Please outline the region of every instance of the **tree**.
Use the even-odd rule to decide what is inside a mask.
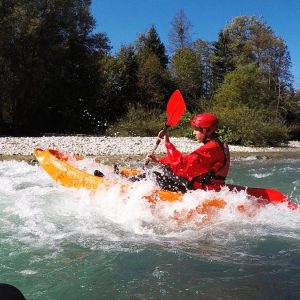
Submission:
[[[213,75],[211,57],[213,54],[213,43],[199,39],[197,39],[194,43],[193,47],[196,54],[201,67],[201,97],[205,99],[210,99],[212,95],[213,91]]]
[[[135,53],[134,48],[133,46],[123,46],[117,55],[124,65],[124,81],[123,94],[126,99],[126,104],[132,103],[132,104],[138,101],[137,87],[136,86],[137,78],[138,66],[137,57]]]
[[[149,108],[165,108],[166,100],[170,92],[170,80],[169,73],[162,67],[160,62],[157,56],[153,54],[145,57],[139,57],[139,66],[137,76],[137,84],[139,96],[139,102],[145,106]]]
[[[130,105],[135,103],[138,101],[136,84],[137,80],[137,67],[136,56],[133,47],[131,46],[126,47],[122,46],[119,52],[116,56],[104,55],[99,61],[99,65],[102,72],[102,76],[101,80],[102,84],[101,91],[101,96],[91,109],[93,116],[97,116],[97,121],[96,125],[99,129],[107,127],[110,123],[114,123],[118,119],[126,114]]]
[[[214,91],[223,81],[226,73],[234,70],[240,66],[251,64],[257,65],[264,74],[264,78],[267,83],[266,89],[270,95],[272,94],[271,98],[275,98],[274,106],[276,106],[276,112],[277,116],[289,113],[289,102],[291,98],[292,90],[292,77],[290,71],[291,64],[290,57],[287,47],[284,41],[275,35],[270,26],[266,25],[264,21],[255,17],[240,16],[235,18],[220,32],[218,41],[215,44],[214,55],[212,56]]]
[[[158,35],[156,28],[152,25],[148,32],[145,34],[140,35],[140,36],[137,43],[137,48],[139,52],[143,52],[144,55],[149,55],[153,54],[157,56],[159,60],[162,67],[166,69],[168,62],[168,58],[164,44],[161,41]]]
[[[179,50],[172,56],[170,69],[173,76],[176,84],[183,94],[187,102],[187,105],[190,110],[193,110],[197,108],[197,100],[201,95],[201,82],[201,67],[200,62],[196,54],[193,50],[186,48]]]
[[[288,120],[291,127],[291,139],[300,140],[300,90],[297,90],[293,95],[292,108],[287,116],[287,120]]]
[[[29,133],[34,129],[40,131],[59,131],[63,129],[70,132],[75,130],[84,131],[88,129],[89,125],[83,117],[83,109],[97,98],[99,86],[99,75],[98,60],[100,54],[108,52],[110,48],[108,37],[104,33],[92,34],[95,23],[89,12],[90,0],[46,0],[42,1],[34,0],[30,1],[12,0],[1,2],[0,11],[1,18],[0,22],[0,68],[6,71],[0,75],[1,94],[0,99],[4,99],[12,120],[10,125],[15,133]]]
[[[137,80],[138,98],[140,103],[149,108],[164,108],[166,99],[169,95],[171,89],[172,91],[170,76],[166,68],[167,56],[165,52],[165,48],[158,35],[154,26],[153,25],[146,34],[142,34],[137,41],[135,46],[138,66],[137,75]]]
[[[253,16],[249,17],[244,16],[240,16],[234,18],[229,25],[224,28],[223,32],[227,37],[231,54],[231,59],[235,68],[240,65],[243,65],[251,63],[257,64],[265,73],[265,75],[269,83],[269,89],[273,89],[279,98],[285,90],[288,93],[291,87],[292,78],[290,72],[291,63],[288,49],[284,41],[275,35],[270,26],[266,25],[264,21]]]
[[[217,42],[213,43],[213,53],[210,57],[212,68],[212,91],[216,91],[218,87],[222,84],[224,80],[224,76],[229,72],[233,71],[235,67],[233,60],[234,56],[231,48],[229,36],[226,32],[221,31]]]
[[[276,145],[287,141],[289,131],[281,117],[276,114],[276,95],[268,90],[268,84],[264,77],[264,71],[253,64],[249,64],[244,66],[239,66],[236,70],[225,75],[224,83],[220,87],[214,96],[213,101],[213,111],[221,118],[223,127],[232,131],[232,142],[244,144],[263,145]]]
[[[169,33],[169,38],[170,44],[169,48],[172,53],[185,48],[189,48],[192,46],[192,42],[190,30],[192,26],[191,22],[190,21],[186,16],[183,10],[180,10],[176,15],[172,21],[171,24],[171,30]]]
[[[274,95],[270,95],[268,92],[267,83],[264,79],[264,75],[261,69],[252,63],[247,65],[238,67],[235,71],[229,73],[225,76],[225,80],[223,84],[216,93],[214,97],[214,105],[220,105],[226,107],[231,107],[240,104],[245,104],[251,108],[264,107],[269,107],[274,110],[273,108],[275,99]]]

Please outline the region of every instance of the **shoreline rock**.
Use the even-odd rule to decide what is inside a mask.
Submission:
[[[33,149],[38,147],[46,149],[49,148],[59,149],[63,152],[95,157],[99,160],[110,160],[113,156],[116,160],[121,159],[125,161],[136,160],[143,160],[148,153],[153,149],[155,142],[155,138],[151,137],[114,137],[92,136],[46,136],[42,137],[0,137],[0,160],[21,160],[30,161],[34,160]],[[290,141],[287,147],[246,147],[231,145],[229,146],[233,159],[257,159],[272,158],[276,159],[293,158],[300,158],[300,141]],[[193,152],[199,145],[197,142],[186,138],[180,138],[172,137],[171,140],[178,149],[185,153]],[[156,152],[158,155],[162,155],[166,152],[164,146],[160,145]]]

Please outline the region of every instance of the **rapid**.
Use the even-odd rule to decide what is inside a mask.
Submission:
[[[0,282],[13,284],[21,290],[27,299],[219,299],[250,299],[283,298],[296,299],[300,297],[300,211],[290,211],[285,205],[267,205],[263,207],[253,205],[254,200],[243,192],[234,192],[224,189],[220,192],[195,191],[186,194],[182,202],[149,204],[143,197],[155,188],[151,180],[132,183],[127,192],[123,194],[117,185],[106,191],[94,192],[64,188],[53,181],[39,166],[15,161],[2,161],[0,165]],[[249,186],[277,188],[284,193],[295,203],[300,202],[300,159],[286,159],[281,161],[267,160],[249,160],[233,162],[227,183]],[[227,206],[206,214],[197,214],[189,219],[189,212],[206,199],[225,199]],[[115,176],[110,167],[85,159],[79,165],[90,171],[96,168],[111,176]],[[240,205],[247,208],[246,212],[239,210]]]

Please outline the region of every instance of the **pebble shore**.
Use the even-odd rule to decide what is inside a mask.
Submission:
[[[33,148],[39,148],[48,149],[46,148],[58,149],[66,153],[73,153],[88,156],[109,156],[118,155],[122,156],[135,155],[147,155],[153,148],[156,141],[154,137],[116,137],[94,136],[45,136],[41,137],[0,137],[0,156],[4,157],[17,156],[33,156]],[[286,147],[244,147],[232,145],[229,146],[232,154],[237,153],[245,153],[251,155],[274,153],[287,153],[300,158],[300,141],[291,141]],[[190,139],[172,137],[171,140],[174,145],[184,153],[189,153],[195,150],[199,145],[197,142]],[[155,153],[160,154],[165,153],[164,145],[160,145]]]

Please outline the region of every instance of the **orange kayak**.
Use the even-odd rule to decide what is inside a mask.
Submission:
[[[116,184],[120,183],[116,180],[109,179],[105,177],[98,177],[88,173],[73,166],[70,160],[80,160],[84,158],[77,156],[73,156],[67,155],[57,150],[36,148],[34,150],[34,154],[40,165],[50,176],[53,179],[64,187],[93,190],[103,189],[105,190]],[[178,201],[182,199],[183,194],[178,192],[174,192],[163,190],[155,190],[152,194],[144,197],[150,202],[154,202],[158,200],[165,201]],[[129,187],[125,184],[121,184],[121,189],[124,191]],[[134,174],[134,170],[132,174]]]
[[[57,182],[63,186],[72,188],[94,190],[102,189],[107,190],[111,187],[121,183],[116,180],[111,179],[104,177],[98,177],[79,169],[72,165],[72,160],[82,160],[84,157],[67,155],[57,150],[36,148],[34,149],[34,153],[41,167]],[[276,204],[285,202],[289,208],[293,210],[299,207],[297,205],[289,201],[286,196],[277,190],[269,188],[260,188],[246,187],[234,185],[225,185],[231,190],[235,190],[239,191],[244,190],[250,195],[262,199],[267,203],[271,203]],[[183,194],[179,192],[175,192],[164,190],[154,190],[151,195],[146,195],[145,198],[151,203],[158,201],[169,201],[169,202],[182,200]],[[226,205],[226,201],[220,198],[214,198],[209,202],[212,206],[222,208]],[[123,168],[120,173],[124,176],[130,176],[138,174],[139,170]],[[129,187],[125,184],[121,184],[120,187],[124,192]]]

